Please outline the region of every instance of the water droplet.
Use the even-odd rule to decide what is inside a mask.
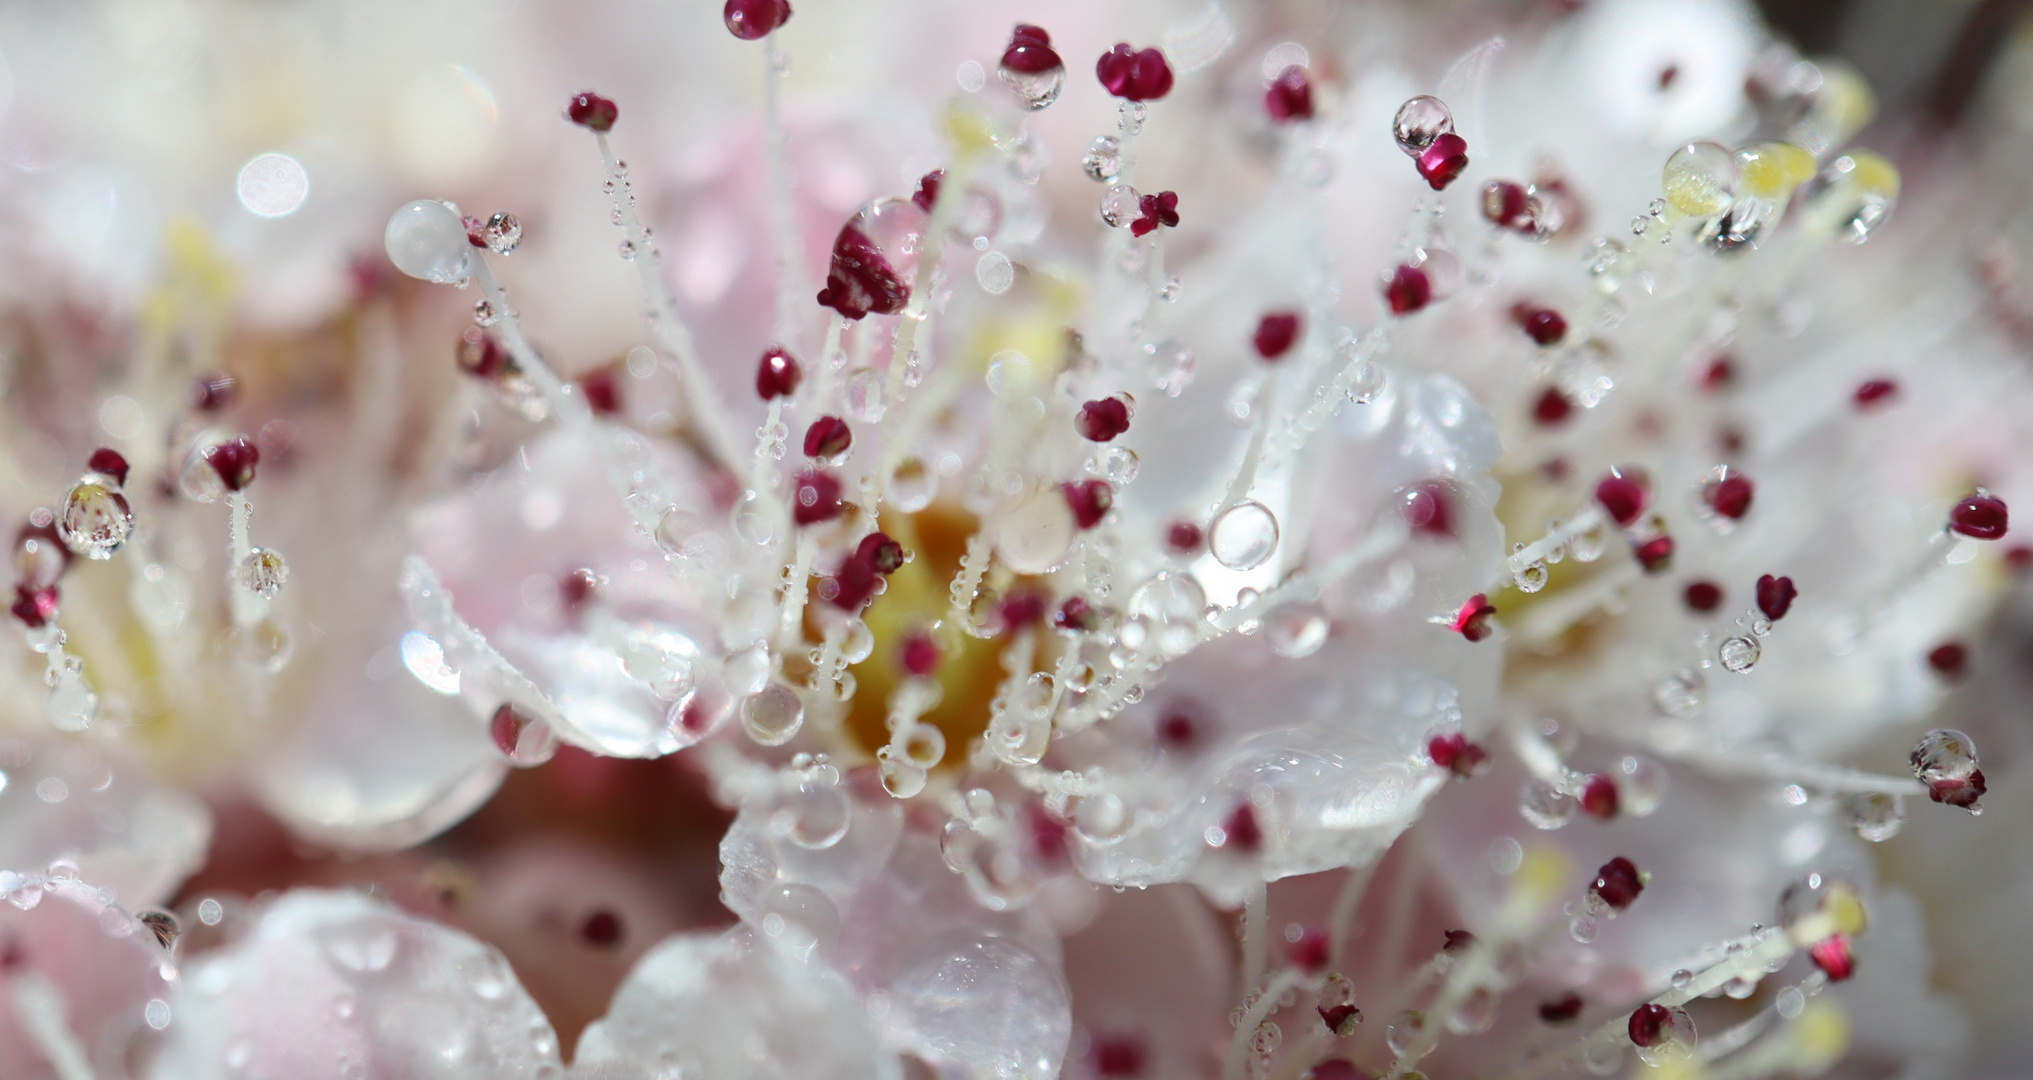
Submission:
[[[886,411],[883,374],[873,369],[862,369],[849,376],[846,383],[846,394],[849,417],[867,423],[879,423]]]
[[[1232,570],[1249,570],[1260,566],[1271,557],[1279,542],[1279,526],[1276,517],[1263,505],[1253,500],[1247,500],[1231,507],[1214,520],[1209,530],[1209,548],[1218,562]]]
[[[1692,1020],[1685,1010],[1677,1008],[1667,1008],[1668,1016],[1661,1026],[1660,1039],[1649,1046],[1636,1046],[1637,1054],[1647,1065],[1658,1066],[1668,1062],[1690,1059],[1694,1053],[1699,1039]]]
[[[1088,473],[1105,478],[1118,487],[1130,483],[1138,475],[1140,460],[1136,453],[1125,446],[1110,443],[1097,446],[1086,467]]]
[[[1095,138],[1081,160],[1082,169],[1091,180],[1106,183],[1111,182],[1119,175],[1122,163],[1121,158],[1120,142],[1116,137],[1104,134]]]
[[[637,246],[633,240],[623,239],[617,246],[619,257],[625,261],[631,261],[635,259],[638,253]]]
[[[777,886],[764,895],[759,905],[761,930],[774,944],[802,962],[808,962],[815,953],[830,948],[837,939],[840,923],[838,910],[826,894],[813,886],[801,883],[786,883]]]
[[[1929,732],[1920,739],[1910,754],[1910,761],[1915,777],[1925,783],[1966,780],[1976,771],[1979,762],[1973,743],[1967,735],[1951,729],[1938,729]]]
[[[1791,1019],[1798,1017],[1804,1010],[1806,1002],[1806,995],[1798,987],[1786,987],[1775,996],[1774,1003],[1775,1010],[1782,1018]]]
[[[927,770],[904,760],[900,755],[893,754],[889,746],[878,747],[877,754],[879,773],[885,790],[895,798],[910,798],[922,791],[928,780]]]
[[[1859,837],[1869,842],[1882,842],[1900,833],[1905,821],[1903,801],[1899,796],[1880,792],[1852,793],[1843,797],[1841,807],[1846,820]]]
[[[735,652],[727,658],[723,670],[723,676],[728,688],[738,695],[748,696],[758,693],[766,687],[773,668],[772,660],[767,646],[758,644],[749,648]]]
[[[473,313],[474,322],[481,327],[492,327],[500,323],[501,315],[490,300],[484,297],[475,302]]]
[[[1072,510],[1060,489],[1047,487],[1035,490],[1028,498],[995,518],[993,540],[998,557],[1019,574],[1041,574],[1056,569],[1065,559],[1071,548],[1076,530]]]
[[[1677,719],[1687,719],[1699,713],[1705,704],[1705,681],[1698,671],[1692,668],[1683,668],[1666,677],[1654,686],[1652,694],[1653,702],[1663,715]]]
[[[1255,1054],[1261,1057],[1268,1057],[1276,1052],[1282,1044],[1282,1029],[1273,1022],[1267,1020],[1260,1023],[1252,1033],[1249,1042],[1249,1049]]]
[[[1720,145],[1705,141],[1685,144],[1669,157],[1662,174],[1662,184],[1667,200],[1673,208],[1690,217],[1703,218],[1720,213],[1731,204],[1737,184],[1738,165],[1734,154]]]
[[[1160,655],[1174,658],[1184,655],[1197,645],[1200,639],[1206,602],[1205,593],[1191,575],[1166,571],[1155,575],[1131,594],[1128,605],[1129,620],[1120,631],[1123,644],[1134,650],[1141,650],[1148,644]]]
[[[1423,1010],[1411,1009],[1400,1013],[1389,1025],[1386,1032],[1386,1044],[1391,1053],[1396,1056],[1402,1056],[1411,1046],[1425,1026],[1426,1018]]]
[[[483,231],[483,239],[494,253],[505,256],[512,254],[516,249],[522,237],[522,225],[513,213],[497,212],[490,217]]]
[[[1357,360],[1348,383],[1347,398],[1351,403],[1366,404],[1373,400],[1383,390],[1387,380],[1386,372],[1380,365],[1366,358]]]
[[[1395,140],[1402,151],[1415,158],[1427,150],[1441,135],[1453,133],[1453,122],[1450,110],[1443,102],[1431,96],[1423,95],[1411,98],[1402,105],[1394,117],[1393,132]]]
[[[851,822],[852,808],[849,798],[839,786],[837,770],[829,765],[818,765],[800,771],[788,779],[788,786],[779,793],[776,810],[771,815],[771,829],[774,834],[808,850],[823,850],[834,846],[847,834]]]
[[[1447,1020],[1447,1028],[1455,1034],[1464,1035],[1484,1032],[1494,1025],[1497,1001],[1496,994],[1486,986],[1479,986],[1470,992]]]
[[[391,262],[406,275],[437,283],[457,283],[468,278],[471,246],[465,227],[458,213],[445,203],[433,200],[416,200],[400,208],[391,216],[384,233],[384,245]]]
[[[1692,972],[1684,968],[1675,970],[1670,977],[1670,985],[1676,989],[1684,988],[1692,980]]]
[[[141,926],[149,931],[159,945],[166,950],[172,948],[181,932],[181,923],[174,914],[161,908],[145,908],[135,913],[135,919]]]
[[[1234,383],[1224,403],[1224,414],[1229,421],[1239,427],[1246,428],[1251,426],[1257,400],[1261,393],[1262,385],[1259,380],[1247,378]]]
[[[921,458],[907,457],[900,461],[890,475],[886,488],[888,500],[904,513],[916,513],[928,507],[938,492],[939,477]]]
[[[741,712],[744,727],[754,741],[765,746],[783,745],[798,733],[804,718],[803,703],[795,692],[780,684],[772,684],[742,701]]]
[[[1514,584],[1521,591],[1528,594],[1536,593],[1545,588],[1549,575],[1548,567],[1542,562],[1535,561],[1527,566],[1514,572]],[[1523,550],[1523,544],[1518,544],[1516,550]]]
[[[1618,762],[1616,777],[1619,813],[1637,817],[1647,816],[1656,811],[1662,799],[1669,775],[1662,765],[1650,758],[1636,755],[1627,755]]]
[[[1131,185],[1119,184],[1110,187],[1101,199],[1099,208],[1102,221],[1112,228],[1125,228],[1139,216],[1140,193]]]
[[[1065,83],[1065,69],[1062,64],[1040,72],[1024,72],[998,65],[998,76],[1025,109],[1035,111],[1046,108],[1058,99]]]
[[[80,481],[70,489],[56,523],[59,536],[72,551],[94,560],[106,560],[129,539],[133,530],[133,513],[120,489],[103,477],[93,476]]]
[[[1561,828],[1571,820],[1577,808],[1576,801],[1545,780],[1534,778],[1526,783],[1522,791],[1519,804],[1521,816],[1536,828],[1550,830]]]
[[[1762,646],[1754,636],[1738,635],[1725,639],[1718,648],[1718,659],[1727,670],[1736,673],[1747,673],[1753,669],[1761,657]]]
[[[241,561],[235,571],[235,583],[262,598],[274,598],[289,579],[289,566],[279,553],[269,549],[256,547],[252,549]]]
[[[1266,641],[1274,654],[1291,659],[1300,659],[1317,653],[1328,637],[1329,621],[1323,608],[1315,600],[1277,605],[1265,615],[1263,621]]]

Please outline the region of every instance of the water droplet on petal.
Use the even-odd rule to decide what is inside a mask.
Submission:
[[[289,579],[289,566],[279,553],[269,549],[256,547],[241,560],[235,572],[236,583],[258,596],[272,599]]]
[[[1214,520],[1209,530],[1210,550],[1218,562],[1232,570],[1250,570],[1265,563],[1276,549],[1279,539],[1279,527],[1276,517],[1263,505],[1253,500],[1248,500],[1231,507]]]
[[[1747,673],[1753,669],[1761,657],[1762,647],[1755,637],[1747,635],[1737,635],[1724,640],[1718,648],[1718,658],[1726,669],[1735,673]]]
[[[742,701],[741,712],[744,727],[754,741],[764,746],[777,746],[787,742],[798,733],[804,718],[803,703],[794,691],[780,684],[773,684]]]
[[[385,248],[392,263],[406,275],[437,283],[455,283],[465,280],[470,273],[471,243],[459,214],[447,204],[434,200],[416,200],[400,208],[391,216],[384,233]]]
[[[1519,804],[1520,812],[1527,822],[1542,830],[1560,829],[1571,820],[1578,806],[1577,801],[1546,781],[1535,778],[1527,782],[1521,794]]]
[[[1328,637],[1329,623],[1326,613],[1316,601],[1305,601],[1278,605],[1265,615],[1263,621],[1266,641],[1275,654],[1290,659],[1300,659],[1317,653]]]

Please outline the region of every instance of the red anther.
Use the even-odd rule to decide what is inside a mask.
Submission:
[[[1732,359],[1728,357],[1720,357],[1713,360],[1703,371],[1699,381],[1699,387],[1705,393],[1716,393],[1733,383],[1735,376],[1735,368]]]
[[[1037,587],[1019,586],[1003,598],[997,608],[997,616],[1003,633],[1012,633],[1042,621],[1049,607],[1050,597]]]
[[[1641,895],[1645,887],[1643,875],[1627,857],[1617,856],[1599,868],[1597,877],[1589,890],[1615,911],[1625,910]]]
[[[1312,119],[1314,112],[1310,78],[1306,68],[1299,65],[1290,65],[1283,69],[1266,90],[1264,99],[1266,111],[1273,122],[1282,124]]]
[[[1417,157],[1416,166],[1419,173],[1435,191],[1442,190],[1462,174],[1470,162],[1466,154],[1467,142],[1458,135],[1450,132],[1439,136]]]
[[[1512,318],[1535,343],[1541,346],[1552,346],[1563,340],[1569,327],[1566,320],[1554,309],[1521,303],[1512,308]]]
[[[905,563],[905,553],[901,544],[886,534],[878,531],[869,534],[862,539],[852,557],[866,563],[878,573],[886,576],[894,572]]]
[[[1613,778],[1606,775],[1597,774],[1590,777],[1585,786],[1580,799],[1580,804],[1583,811],[1599,819],[1608,820],[1615,817],[1619,808],[1619,791]]]
[[[858,320],[871,313],[887,315],[902,312],[909,298],[910,287],[871,239],[851,222],[841,228],[832,250],[826,285],[817,295],[817,302],[851,320]]]
[[[1533,231],[1534,221],[1529,190],[1523,185],[1511,181],[1495,180],[1488,182],[1483,191],[1482,212],[1485,219],[1498,226],[1525,232]]]
[[[240,491],[253,482],[261,454],[253,442],[241,435],[206,448],[202,457],[214,470],[229,491]]]
[[[581,568],[565,574],[559,581],[559,595],[562,606],[569,611],[576,611],[590,601],[599,591],[600,579],[591,569]]]
[[[1768,620],[1776,622],[1784,617],[1797,596],[1797,590],[1789,577],[1777,577],[1767,574],[1757,580],[1755,592],[1757,606]]]
[[[1091,1058],[1094,1071],[1098,1076],[1108,1078],[1125,1078],[1142,1076],[1147,1068],[1144,1039],[1135,1036],[1111,1034],[1096,1037],[1092,1043]]]
[[[1107,516],[1113,504],[1113,489],[1106,481],[1095,479],[1062,484],[1061,489],[1073,513],[1076,526],[1082,530],[1090,529],[1101,523]]]
[[[1167,190],[1154,194],[1143,195],[1139,201],[1139,217],[1131,223],[1131,231],[1134,236],[1141,237],[1161,226],[1169,228],[1177,227],[1180,221],[1177,211],[1178,197],[1176,192]]]
[[[783,25],[791,17],[792,11],[789,0],[727,0],[723,10],[723,20],[729,32],[739,39],[748,41],[759,40]]]
[[[1328,1029],[1337,1036],[1344,1037],[1351,1035],[1362,1020],[1362,1012],[1352,1002],[1330,1006],[1316,1006],[1316,1011]],[[1331,1059],[1316,1066],[1305,1075],[1312,1080],[1324,1080],[1329,1077],[1354,1079],[1362,1077],[1351,1065],[1338,1059]],[[1328,1066],[1344,1066],[1348,1071],[1328,1071]]]
[[[2001,500],[1980,491],[1967,496],[1956,505],[1950,514],[1950,527],[1953,531],[1975,539],[1988,541],[2002,538],[2008,531],[2008,513],[2006,504]]]
[[[847,422],[835,416],[825,415],[814,421],[808,428],[803,441],[803,450],[807,457],[831,460],[844,454],[852,447],[853,433]]]
[[[1384,296],[1393,314],[1401,316],[1413,313],[1428,305],[1432,297],[1431,280],[1422,269],[1408,265],[1399,265],[1384,288]]]
[[[1534,404],[1533,411],[1534,419],[1543,426],[1555,426],[1567,420],[1573,411],[1573,403],[1556,387],[1547,387]]]
[[[462,371],[479,378],[492,380],[497,377],[509,366],[509,355],[493,336],[478,326],[468,326],[462,333],[456,356],[457,364]]]
[[[1430,739],[1427,747],[1429,756],[1435,765],[1449,770],[1460,778],[1469,779],[1485,771],[1489,762],[1489,755],[1483,747],[1468,740],[1461,734],[1436,735]]]
[[[1062,59],[1051,47],[1049,34],[1042,28],[1019,23],[1013,30],[1011,41],[1000,61],[1002,68],[1022,74],[1043,74],[1064,66]]]
[[[1617,472],[1611,472],[1598,483],[1595,492],[1596,501],[1620,527],[1629,527],[1640,517],[1647,503],[1648,497],[1645,487],[1632,478]]]
[[[9,612],[28,629],[38,629],[58,616],[59,590],[56,585],[33,586],[19,583],[15,588],[16,596]]]
[[[619,944],[623,935],[623,926],[618,914],[603,908],[590,913],[581,924],[580,937],[587,944],[602,948],[612,948]]]
[[[1075,417],[1075,429],[1086,439],[1096,442],[1109,442],[1127,430],[1131,421],[1131,411],[1128,403],[1121,395],[1087,401]]]
[[[1246,801],[1239,804],[1224,824],[1223,829],[1225,838],[1222,846],[1246,853],[1255,853],[1262,847],[1264,836],[1253,805]]]
[[[622,406],[620,385],[612,368],[601,368],[585,375],[576,381],[586,397],[589,408],[597,415],[610,416],[620,413]]]
[[[1111,95],[1131,101],[1161,100],[1173,87],[1174,75],[1162,52],[1155,48],[1136,51],[1127,43],[1118,43],[1111,51],[1102,55],[1097,62],[1096,69],[1098,80]]]
[[[899,662],[907,673],[921,677],[929,676],[937,670],[941,657],[939,648],[928,634],[914,633],[906,637],[899,650]]]
[[[567,105],[566,116],[572,122],[599,133],[609,131],[618,118],[618,108],[614,102],[590,91],[576,94]]]
[[[1710,510],[1722,517],[1732,520],[1740,520],[1752,505],[1755,487],[1750,478],[1726,469],[1722,476],[1703,485],[1701,492],[1701,497]]]
[[[1166,542],[1168,549],[1177,554],[1192,554],[1200,551],[1204,541],[1203,531],[1197,524],[1182,521],[1174,523],[1167,528]]]
[[[1053,617],[1053,624],[1056,628],[1067,631],[1086,632],[1098,629],[1102,623],[1100,613],[1084,597],[1074,596],[1065,600]]]
[[[129,464],[121,454],[110,448],[101,447],[95,450],[88,458],[87,467],[89,471],[110,477],[118,485],[124,485],[129,472]]]
[[[208,413],[217,412],[227,407],[237,395],[237,380],[230,374],[223,372],[212,372],[198,377],[191,386],[189,396],[190,405],[198,411]]]
[[[798,361],[788,352],[780,347],[772,347],[763,354],[759,362],[756,380],[757,393],[765,401],[793,395],[801,382],[802,371]]]
[[[1898,392],[1898,383],[1889,379],[1873,379],[1863,383],[1854,391],[1853,398],[1855,406],[1862,412],[1890,405]]]
[[[1688,608],[1698,612],[1709,612],[1715,610],[1723,601],[1723,591],[1717,584],[1704,580],[1698,580],[1688,584],[1685,589],[1683,598]]]
[[[921,177],[918,188],[911,197],[911,202],[926,214],[932,213],[944,178],[944,169],[934,169]]]
[[[1646,573],[1662,573],[1669,569],[1675,549],[1675,543],[1671,535],[1660,535],[1633,546],[1633,553]]]
[[[842,484],[832,473],[821,469],[808,469],[797,475],[793,494],[792,509],[794,522],[801,526],[827,521],[839,516],[845,510],[841,498]]]
[[[1287,959],[1292,966],[1310,975],[1324,973],[1330,960],[1331,946],[1329,936],[1324,929],[1316,926],[1304,927],[1296,940],[1288,942]]]
[[[1855,965],[1849,938],[1842,934],[1834,934],[1810,946],[1808,950],[1812,962],[1832,981],[1845,981],[1854,974]]]
[[[1191,717],[1183,712],[1173,711],[1163,716],[1156,725],[1155,732],[1158,742],[1169,749],[1183,749],[1192,745],[1197,739],[1197,726]]]
[[[1982,795],[1988,790],[1982,770],[1973,770],[1966,778],[1942,779],[1929,782],[1929,794],[1932,801],[1964,809],[1973,809]]]
[[[1493,631],[1491,623],[1497,609],[1487,601],[1485,594],[1475,594],[1460,607],[1450,627],[1470,642],[1479,642],[1489,637]]]
[[[1960,678],[1966,671],[1968,656],[1967,646],[1958,641],[1949,641],[1937,646],[1928,653],[1927,660],[1931,668],[1946,679]]]
[[[1406,492],[1402,509],[1404,521],[1414,533],[1445,539],[1455,538],[1450,498],[1447,486],[1437,481],[1427,481],[1415,485]]]
[[[1578,993],[1570,992],[1554,1000],[1541,1003],[1538,1007],[1538,1014],[1542,1022],[1552,1025],[1561,1025],[1574,1022],[1579,1016],[1584,1004],[1583,1000]]]
[[[1628,1022],[1628,1034],[1632,1043],[1642,1048],[1648,1048],[1658,1045],[1667,1039],[1671,1018],[1670,1009],[1655,1003],[1647,1003],[1640,1006],[1632,1013]]]
[[[1476,938],[1473,933],[1464,929],[1451,929],[1445,931],[1445,942],[1442,949],[1444,953],[1451,955],[1457,955],[1472,947],[1476,942]]]
[[[1268,361],[1277,359],[1289,351],[1298,338],[1301,322],[1300,314],[1292,311],[1269,312],[1262,316],[1252,338],[1253,346],[1260,357]]]
[[[1324,1060],[1314,1065],[1304,1075],[1303,1080],[1374,1080],[1369,1074],[1345,1059],[1334,1058]],[[1349,1031],[1343,1031],[1338,1028],[1334,1028],[1337,1035],[1352,1034],[1352,1024]],[[1355,1018],[1359,1021],[1361,1013],[1355,1012]],[[1353,1006],[1343,1006],[1339,1009],[1353,1009]]]
[[[505,757],[513,757],[529,721],[518,712],[508,703],[503,703],[495,711],[489,723],[490,736],[498,751]]]

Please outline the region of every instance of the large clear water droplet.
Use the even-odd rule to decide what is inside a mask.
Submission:
[[[1544,830],[1560,829],[1571,820],[1577,808],[1576,801],[1546,781],[1536,778],[1527,782],[1521,794],[1519,804],[1521,816],[1534,827]]]
[[[1026,110],[1035,111],[1048,107],[1058,99],[1065,85],[1065,67],[1059,66],[1040,72],[1022,72],[999,66],[997,75]]]
[[[776,809],[770,818],[772,832],[800,847],[810,850],[823,850],[837,844],[848,832],[852,815],[851,801],[838,784],[838,773],[829,765],[820,765],[801,771],[779,795]]]
[[[1266,614],[1263,621],[1266,640],[1273,652],[1282,657],[1298,659],[1313,655],[1324,645],[1329,633],[1329,621],[1323,608],[1314,600],[1281,604]]]
[[[795,736],[801,727],[804,717],[802,701],[794,691],[780,684],[773,684],[742,701],[741,712],[744,728],[755,742],[767,746],[781,745]]]
[[[281,554],[270,549],[256,547],[251,550],[241,561],[235,570],[235,582],[241,587],[262,598],[274,598],[289,579],[289,567]]]
[[[1762,646],[1754,636],[1738,635],[1725,639],[1718,648],[1718,658],[1726,669],[1735,673],[1747,673],[1753,669],[1761,657]]]
[[[1247,500],[1231,507],[1214,520],[1209,531],[1210,550],[1218,562],[1233,570],[1250,570],[1265,563],[1276,549],[1279,539],[1279,527],[1276,517],[1258,501]]]
[[[133,514],[127,501],[119,490],[95,478],[88,478],[72,486],[56,522],[59,536],[72,551],[94,560],[106,560],[129,539],[133,530]]]
[[[1205,593],[1192,575],[1167,571],[1155,575],[1131,594],[1128,606],[1130,621],[1123,629],[1124,643],[1134,649],[1143,649],[1146,639],[1156,652],[1167,657],[1183,656],[1199,643],[1206,603]]]
[[[1852,793],[1843,797],[1841,806],[1845,819],[1858,836],[1869,842],[1882,842],[1896,836],[1901,830],[1905,821],[1904,801],[1898,796],[1881,792]]]
[[[1454,132],[1451,112],[1445,104],[1435,97],[1422,95],[1411,98],[1403,104],[1394,117],[1393,126],[1394,139],[1402,151],[1415,158],[1428,149],[1438,137]]]
[[[1102,198],[1099,208],[1102,221],[1112,228],[1125,228],[1139,216],[1140,193],[1131,185],[1118,184],[1109,188]]]
[[[434,200],[417,200],[403,206],[392,215],[385,229],[384,244],[391,262],[406,275],[437,283],[455,283],[465,280],[470,274],[471,244],[459,214],[447,204]]]
[[[1082,169],[1091,180],[1105,183],[1112,182],[1119,174],[1122,166],[1120,144],[1116,136],[1102,135],[1094,139],[1081,160]]]

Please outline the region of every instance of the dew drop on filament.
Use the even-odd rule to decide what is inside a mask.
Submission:
[[[1747,673],[1755,667],[1761,657],[1762,647],[1755,637],[1747,635],[1737,635],[1724,640],[1718,648],[1718,658],[1726,669],[1735,673]]]
[[[94,560],[106,560],[129,539],[133,530],[133,513],[121,491],[96,477],[89,477],[72,486],[56,522],[59,536],[72,551]]]
[[[741,711],[744,728],[755,742],[765,746],[775,746],[785,744],[798,733],[804,718],[803,704],[794,690],[779,684],[772,684],[743,701]]]
[[[1210,550],[1218,562],[1230,569],[1241,571],[1253,569],[1265,563],[1276,550],[1279,540],[1279,527],[1276,517],[1259,502],[1248,500],[1229,508],[1214,520],[1209,531]]]

